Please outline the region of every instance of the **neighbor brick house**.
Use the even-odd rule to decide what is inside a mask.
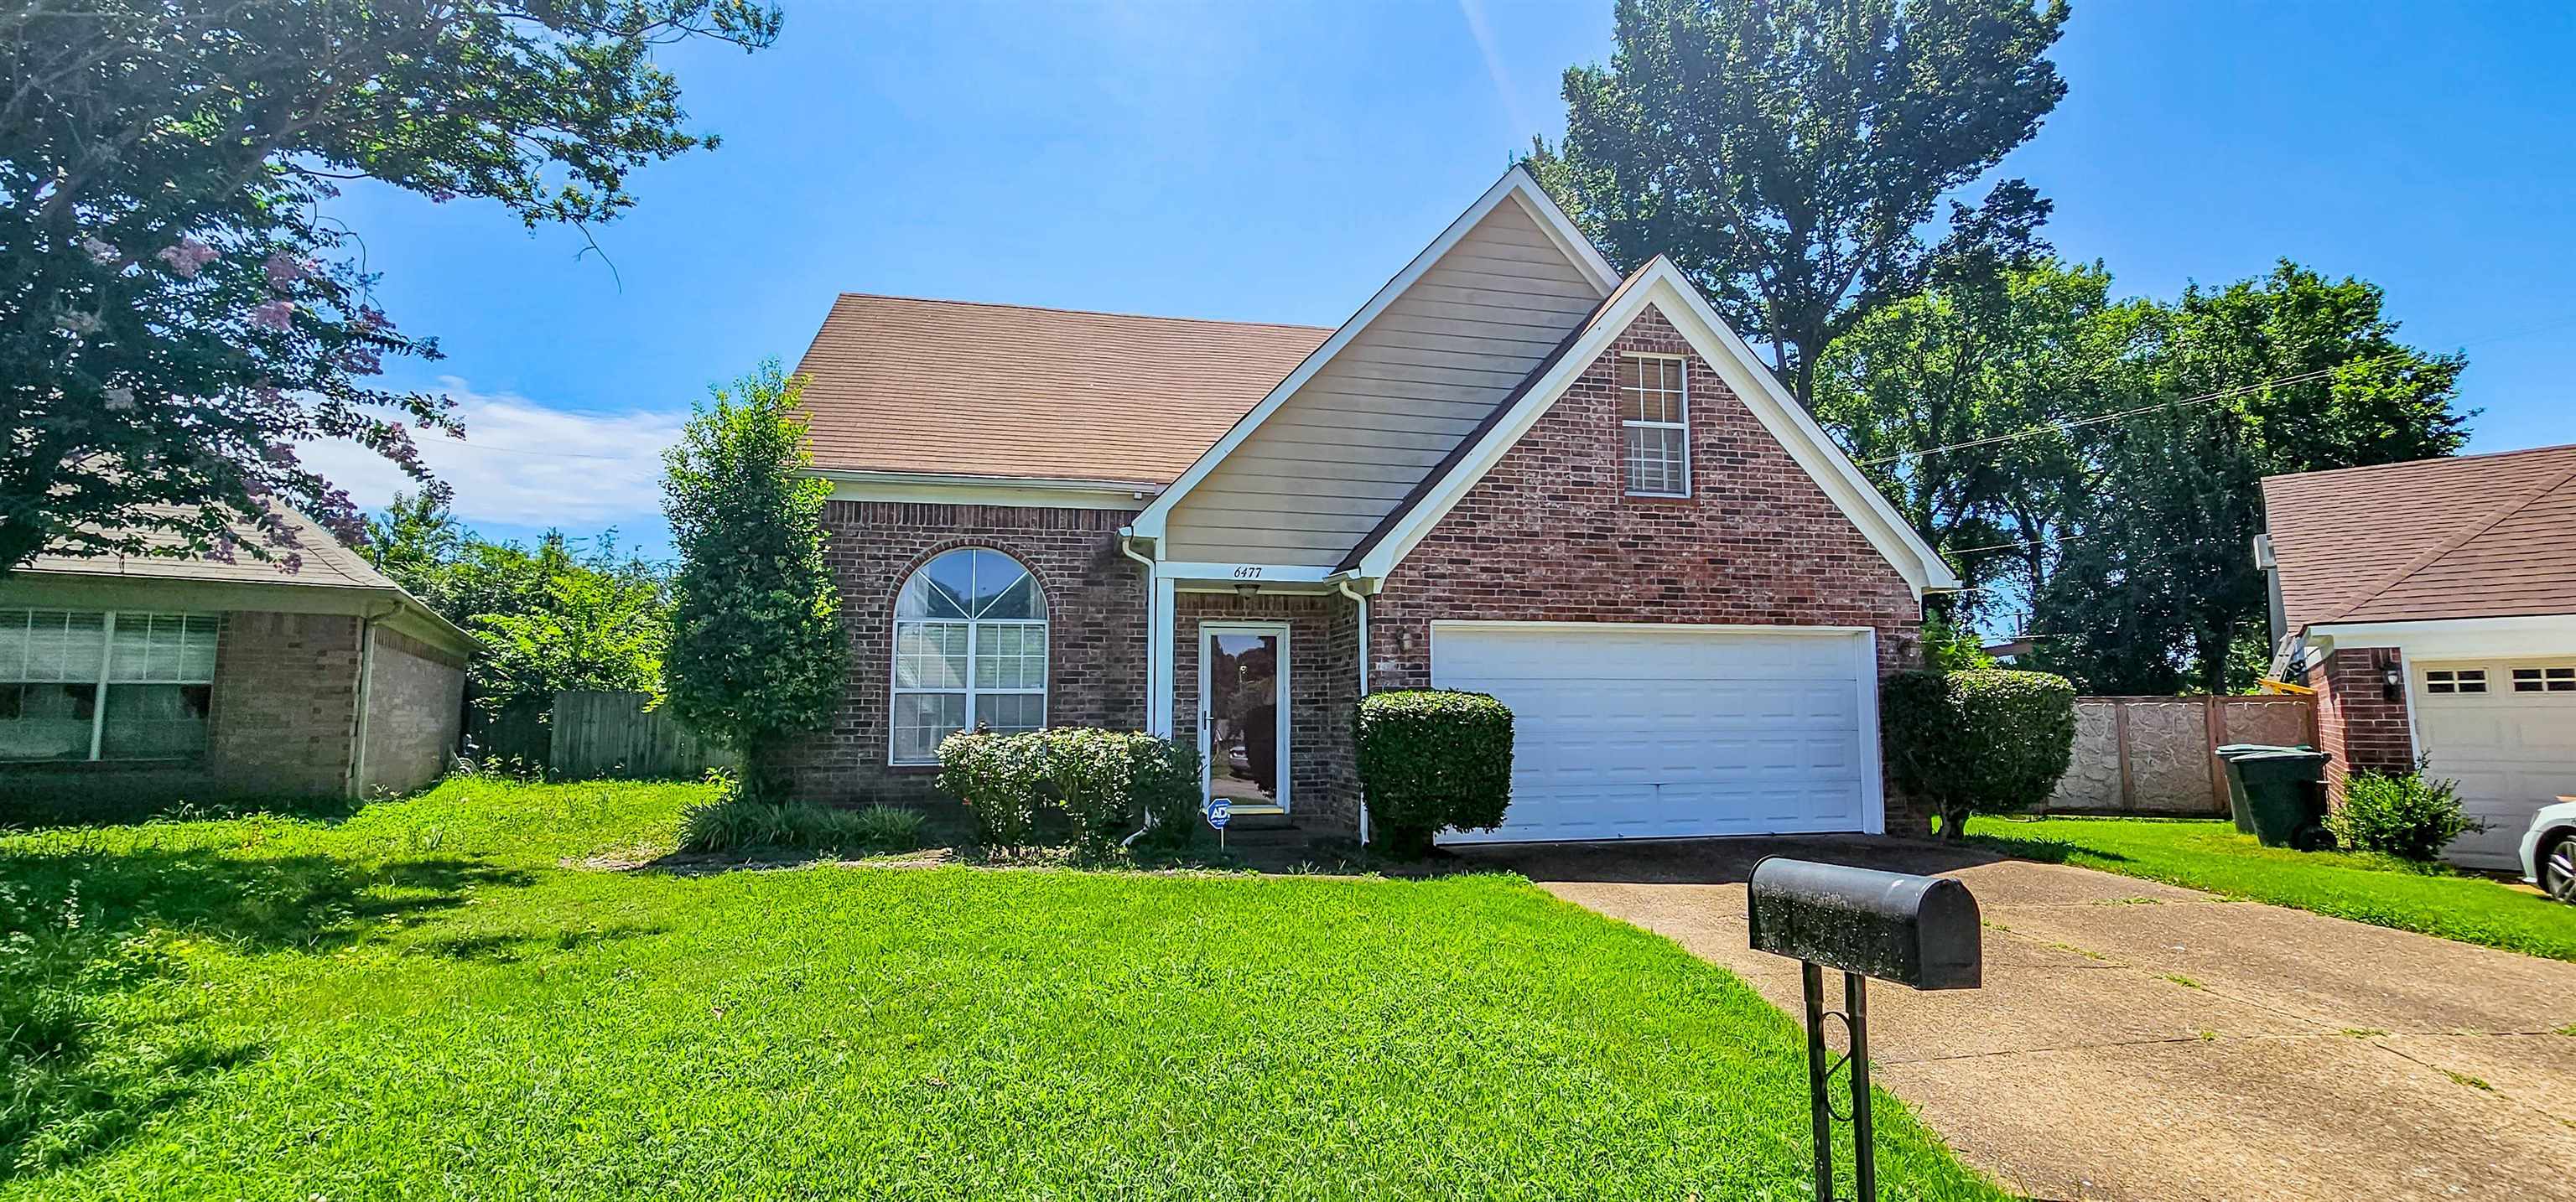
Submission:
[[[2463,809],[2489,826],[2453,841],[2445,856],[2479,867],[2514,867],[2517,843],[2536,809],[2576,790],[2576,445],[2271,477],[2263,482],[2267,530],[2255,552],[2271,583],[2272,616],[2282,670],[2299,672],[2317,692],[2320,749],[2330,753],[2329,784],[2338,800],[2351,770],[2405,772],[2422,760],[2434,777],[2458,782]]]
[[[808,792],[847,799],[927,797],[939,739],[959,729],[1081,724],[1150,730],[1198,742],[1211,790],[1244,811],[1291,813],[1299,826],[1367,835],[1348,727],[1356,699],[1372,690],[1441,685],[1495,693],[1517,713],[1513,806],[1501,829],[1451,838],[1541,840],[1922,828],[1921,814],[1890,811],[1877,742],[1877,681],[1917,660],[1922,595],[1958,582],[1666,258],[1619,277],[1523,170],[1507,173],[1339,328],[1260,325],[855,295],[840,297],[801,364],[817,474],[835,486],[826,524],[854,661],[845,705],[797,762]]]
[[[0,798],[95,796],[124,800],[216,800],[244,795],[359,796],[417,788],[446,770],[458,745],[470,636],[399,588],[355,553],[303,518],[290,515],[296,569],[238,554],[232,563],[202,556],[45,556],[0,576]]]

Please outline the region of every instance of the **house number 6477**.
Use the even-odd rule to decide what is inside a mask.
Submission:
[[[1233,577],[1239,579],[1259,578],[1262,574],[1263,568],[1256,566],[1238,566],[1233,569]]]

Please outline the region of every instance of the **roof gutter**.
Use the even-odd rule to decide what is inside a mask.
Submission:
[[[381,613],[360,615],[359,653],[354,692],[354,706],[349,763],[345,792],[352,799],[362,799],[366,780],[366,748],[368,738],[377,626],[385,619],[401,611],[409,597],[398,593],[396,600]]]

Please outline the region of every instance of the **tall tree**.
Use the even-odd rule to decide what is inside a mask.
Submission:
[[[350,499],[297,458],[299,443],[348,438],[384,455],[437,495],[411,444],[414,430],[459,434],[443,397],[376,384],[385,356],[437,357],[435,341],[401,333],[373,301],[370,278],[352,259],[357,236],[328,212],[340,181],[366,178],[439,200],[492,199],[526,222],[593,226],[630,207],[629,171],[715,141],[684,131],[676,81],[651,59],[657,44],[701,36],[759,49],[778,33],[776,10],[735,0],[21,0],[0,19],[0,573],[51,547],[77,554],[149,554],[188,550],[296,559],[278,504],[300,506],[348,538],[360,532]]]
[[[2466,440],[2469,413],[2454,408],[2464,356],[2427,354],[2399,343],[2380,288],[2356,279],[2333,280],[2285,260],[2268,276],[2211,291],[2194,287],[2164,313],[2140,399],[2172,406],[2076,432],[2089,486],[2071,503],[2057,571],[2036,597],[2034,618],[2048,663],[2094,692],[2234,691],[2251,683],[2245,645],[2267,637],[2266,601],[2249,547],[2263,525],[2258,484],[2265,475],[2367,465],[2454,454]]]
[[[725,744],[739,756],[746,795],[772,797],[783,783],[780,757],[792,737],[828,721],[846,686],[847,646],[839,626],[836,582],[823,556],[823,510],[831,486],[803,474],[812,461],[799,402],[805,378],[784,376],[774,359],[698,406],[679,443],[667,452],[666,511],[680,554],[672,642],[666,658],[668,700],[681,720]]]
[[[1978,178],[2031,136],[2065,91],[2048,52],[2069,14],[2064,0],[2035,9],[2030,0],[1618,0],[1610,65],[1573,67],[1563,78],[1569,125],[1560,146],[1537,145],[1531,161],[1550,190],[1623,267],[1666,253],[1706,291],[1741,335],[1771,345],[1774,370],[1802,401],[1810,398],[1816,362],[1827,344],[1868,307],[1919,290],[1926,252],[1916,234],[1944,195]],[[2005,181],[1986,202],[2005,219],[2037,198],[2021,181]]]
[[[2025,266],[1997,265],[1943,273],[1925,293],[1878,308],[1830,345],[1818,368],[1815,412],[1923,537],[1949,560],[1967,587],[1950,616],[1969,622],[2020,606],[2046,577],[2069,500],[2085,479],[2071,435],[2027,433],[2104,411],[2125,396],[2152,323],[2152,306],[2109,299],[2110,275],[2099,266],[2070,266],[2041,258]]]

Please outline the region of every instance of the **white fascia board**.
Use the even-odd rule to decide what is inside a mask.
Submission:
[[[812,469],[804,474],[833,483],[832,500],[954,504],[982,504],[1048,508],[1141,509],[1163,486],[1151,482],[862,471],[835,469]]]
[[[1133,526],[1140,537],[1161,538],[1169,515],[1182,498],[1240,446],[1266,421],[1499,205],[1515,198],[1588,277],[1599,295],[1607,296],[1621,279],[1524,167],[1514,166],[1301,363],[1140,513]]]
[[[2411,661],[2438,659],[2550,658],[2576,655],[2576,615],[2543,615],[2414,621],[2324,624],[2310,626],[2305,634],[2310,645],[2322,649],[2397,648]]]
[[[1320,583],[1330,581],[1339,574],[1332,568],[1323,566],[1167,561],[1157,562],[1155,573],[1157,578],[1179,581],[1216,582],[1227,584],[1296,583]]]
[[[1960,580],[1767,371],[1669,260],[1658,258],[1646,273],[1528,393],[1467,461],[1457,465],[1362,562],[1358,570],[1364,577],[1383,578],[1410,552],[1650,304],[1657,307],[1774,437],[1920,596],[1926,591],[1956,589]]]

